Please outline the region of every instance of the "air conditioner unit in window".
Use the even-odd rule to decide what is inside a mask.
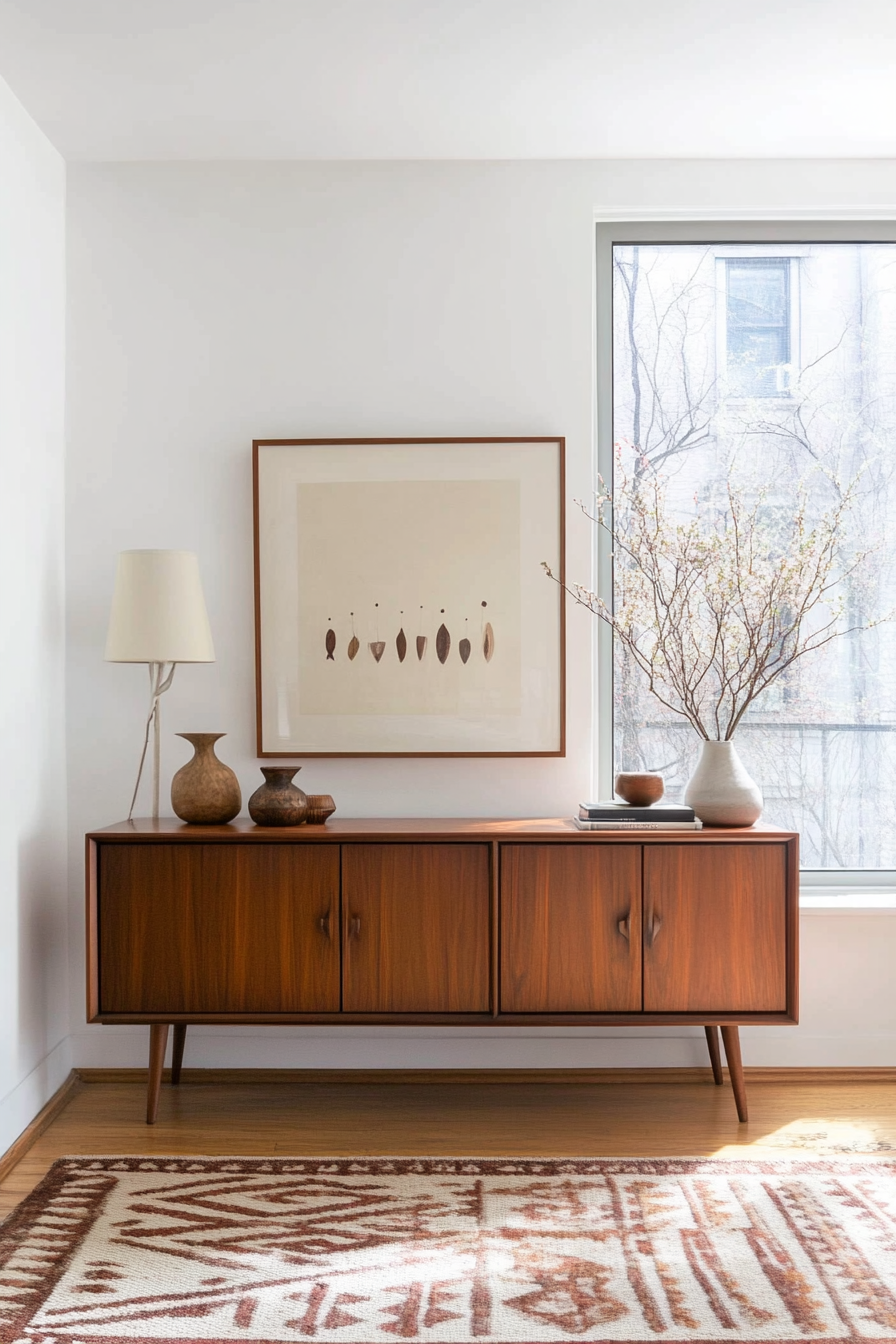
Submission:
[[[776,390],[780,393],[790,393],[792,384],[791,378],[792,368],[790,364],[777,365],[775,369],[776,379]]]

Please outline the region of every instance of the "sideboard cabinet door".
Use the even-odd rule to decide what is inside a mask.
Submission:
[[[501,847],[501,911],[500,1004],[502,1013],[640,1012],[641,1008],[641,846],[583,844],[507,845]]]
[[[335,845],[201,844],[104,844],[99,854],[100,1008],[103,1013],[275,1014],[340,1011],[339,895],[339,857]]]
[[[786,1010],[786,860],[784,844],[720,844],[644,846],[644,1008],[646,1012],[773,1012]]]
[[[350,1013],[488,1013],[489,1009],[489,854],[485,844],[350,844],[342,847],[344,946],[343,1010]]]

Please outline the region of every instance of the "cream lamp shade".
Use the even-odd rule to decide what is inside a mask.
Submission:
[[[202,589],[197,558],[194,552],[175,550],[128,550],[119,554],[105,653],[105,661],[148,664],[150,684],[150,704],[145,726],[143,747],[128,818],[132,819],[151,731],[153,735],[152,772],[152,818],[159,819],[160,735],[160,697],[170,688],[177,663],[208,663],[216,658]]]
[[[119,554],[105,653],[105,661],[147,663],[200,663],[215,661],[213,641],[202,589],[197,556],[194,552],[177,550],[127,550]]]

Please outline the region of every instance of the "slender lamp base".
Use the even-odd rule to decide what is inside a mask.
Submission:
[[[150,685],[150,704],[145,726],[144,740],[138,768],[137,777],[128,814],[128,821],[132,819],[147,753],[151,728],[153,733],[152,781],[152,820],[159,820],[160,786],[160,751],[161,735],[160,712],[160,697],[172,684],[176,663],[153,662],[148,664]]]

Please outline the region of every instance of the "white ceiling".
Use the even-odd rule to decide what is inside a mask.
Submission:
[[[0,0],[0,73],[59,150],[70,159],[210,159],[896,156],[896,0],[578,0]]]

